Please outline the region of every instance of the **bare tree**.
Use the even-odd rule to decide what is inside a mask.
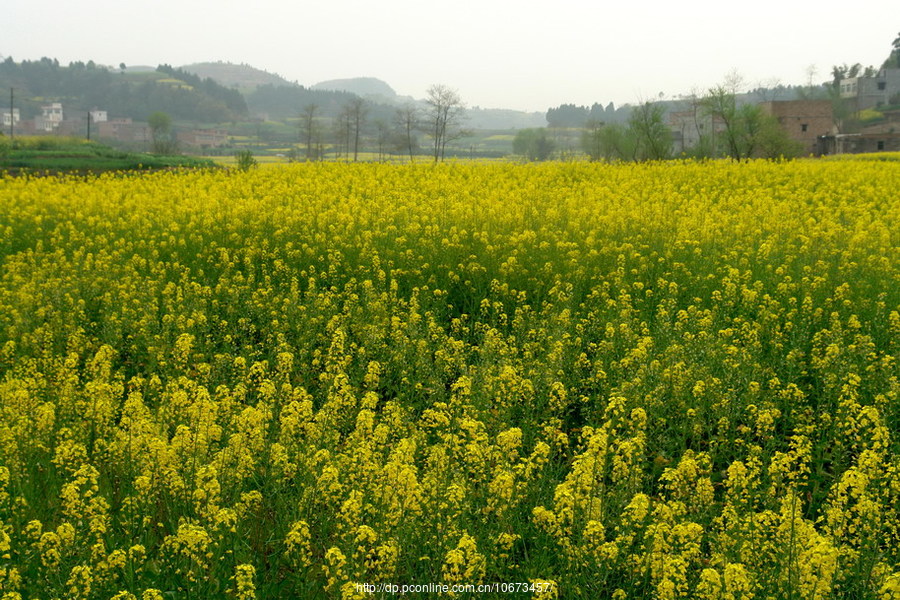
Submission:
[[[348,135],[347,134],[348,147],[352,141],[353,155],[353,161],[357,162],[361,135],[366,119],[368,115],[368,104],[366,100],[360,97],[354,97],[346,104]]]
[[[825,88],[825,84],[817,84],[815,81],[818,71],[816,65],[811,64],[805,69],[807,76],[807,81],[806,86],[801,87],[798,91],[798,98],[805,100],[819,100],[823,99],[826,92]]]
[[[759,102],[767,102],[776,100],[783,91],[783,86],[779,78],[775,77],[771,77],[767,79],[757,82],[757,86],[753,93],[759,98]]]
[[[410,160],[410,162],[414,162],[414,155],[413,151],[416,144],[415,133],[421,127],[419,110],[413,103],[408,103],[402,107],[397,109],[395,116],[395,121],[405,140]]]
[[[317,135],[317,129],[316,114],[319,108],[317,104],[312,103],[305,106],[301,114],[301,136],[305,142],[306,155],[305,157],[306,161],[313,160],[314,156],[312,150],[313,140]]]
[[[690,124],[686,120],[680,121],[682,140],[682,151],[687,150],[685,140],[689,138],[695,138],[698,142],[698,148],[693,148],[693,151],[698,151],[704,156],[712,154],[706,146],[714,145],[715,125],[711,123],[710,131],[706,133],[705,128],[709,116],[704,114],[703,101],[699,88],[693,86],[687,95],[682,97],[686,104],[686,113],[689,113]],[[691,124],[693,131],[688,137],[687,130]]]
[[[462,136],[464,132],[461,128],[461,122],[464,111],[464,105],[457,91],[442,84],[435,84],[428,88],[426,102],[429,106],[428,121],[429,127],[433,140],[433,155],[436,162],[444,159],[446,146],[448,141]]]
[[[596,161],[601,159],[603,155],[602,130],[604,123],[596,119],[591,118],[586,122],[584,130],[581,137],[581,145],[583,150],[589,157],[591,161]]]
[[[345,155],[349,157],[351,144],[353,116],[349,105],[344,105],[338,114],[333,124],[334,128],[335,145],[336,149],[337,157],[340,158]]]
[[[389,145],[391,139],[392,131],[389,123],[382,119],[376,119],[374,123],[378,153],[378,158],[379,162],[384,162],[386,157],[386,151]]]

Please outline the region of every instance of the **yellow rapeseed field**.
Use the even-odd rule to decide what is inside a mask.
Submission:
[[[0,178],[0,600],[63,598],[117,600],[386,597],[401,586],[448,586],[445,597],[758,600],[900,599],[900,163],[844,160],[768,163],[351,165],[309,163],[242,173],[223,171],[73,178]],[[495,586],[490,594],[448,588],[454,584]]]

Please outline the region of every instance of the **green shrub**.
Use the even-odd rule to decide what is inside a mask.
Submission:
[[[245,149],[235,153],[235,157],[237,161],[236,165],[237,169],[245,172],[257,166],[258,162],[254,157],[252,151]]]

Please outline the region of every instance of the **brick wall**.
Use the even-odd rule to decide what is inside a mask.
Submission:
[[[790,138],[803,144],[805,153],[815,153],[817,149],[817,141],[820,136],[832,134],[834,126],[831,101],[825,100],[795,100],[793,101],[771,101],[760,104],[763,110],[776,118],[781,126],[787,133]]]

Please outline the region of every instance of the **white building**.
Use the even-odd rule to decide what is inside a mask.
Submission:
[[[61,103],[52,103],[52,104],[41,107],[42,115],[35,118],[35,128],[40,131],[51,132],[58,128],[63,120],[63,109]]]
[[[7,128],[11,125],[18,125],[20,121],[20,112],[18,108],[12,108],[12,116],[10,113],[9,109],[8,109],[2,113],[2,122],[3,126]]]

